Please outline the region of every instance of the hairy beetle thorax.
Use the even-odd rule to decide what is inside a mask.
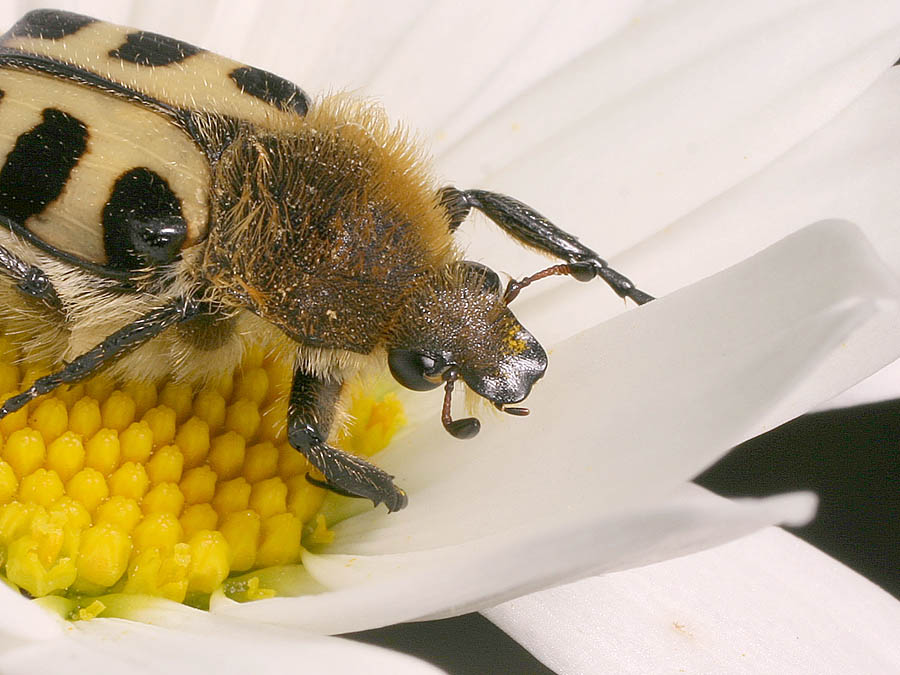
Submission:
[[[379,109],[342,97],[331,97],[312,109],[308,116],[283,129],[267,130],[243,124],[215,165],[212,195],[212,223],[202,271],[222,303],[246,307],[303,344],[368,353],[381,343],[389,323],[410,289],[426,271],[437,269],[454,257],[446,215],[438,203],[437,191],[403,130],[390,127]]]

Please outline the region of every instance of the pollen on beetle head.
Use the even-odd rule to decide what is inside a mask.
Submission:
[[[326,493],[305,477],[323,478],[286,441],[285,424],[291,367],[250,348],[241,366],[198,393],[174,381],[155,386],[137,382],[117,384],[102,375],[37,399],[23,409],[0,420],[0,573],[31,597],[57,596],[64,615],[75,621],[104,615],[113,593],[150,595],[204,607],[210,594],[220,588],[239,602],[271,597],[278,591],[262,583],[255,570],[299,563],[303,545],[327,544],[332,534],[319,510]],[[384,448],[404,422],[401,404],[390,393],[377,400],[356,383],[348,409],[350,421],[339,429],[335,443],[346,451],[368,456]],[[0,330],[0,388],[12,396],[49,368],[44,364],[32,367],[17,362],[20,344]]]

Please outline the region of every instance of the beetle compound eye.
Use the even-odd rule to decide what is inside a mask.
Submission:
[[[411,350],[401,349],[391,349],[388,356],[389,367],[393,376],[402,386],[415,391],[426,391],[439,387],[442,381],[440,376],[446,367],[445,360],[438,356],[431,356]]]

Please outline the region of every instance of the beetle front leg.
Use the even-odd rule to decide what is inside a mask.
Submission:
[[[397,511],[407,506],[407,497],[404,491],[394,485],[391,475],[360,458],[328,445],[326,441],[333,419],[335,409],[343,383],[337,380],[323,380],[307,374],[299,366],[294,376],[289,403],[287,433],[289,443],[306,457],[325,477],[324,483],[308,477],[311,482],[345,496],[370,499],[374,504],[385,503],[389,512]]]
[[[466,217],[471,208],[479,210],[522,244],[552,255],[565,261],[565,265],[555,267],[520,282],[512,282],[507,292],[507,301],[511,300],[521,288],[540,278],[556,274],[567,274],[580,281],[589,281],[600,276],[621,298],[628,298],[640,305],[653,300],[652,296],[640,290],[626,277],[612,268],[595,252],[581,243],[577,238],[561,229],[529,206],[509,196],[484,190],[460,190],[452,186],[443,188],[440,192],[441,203],[450,217],[451,230],[455,230]]]

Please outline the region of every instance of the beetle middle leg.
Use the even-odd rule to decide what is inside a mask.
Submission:
[[[561,229],[529,206],[509,196],[484,190],[460,190],[449,185],[440,191],[441,202],[450,217],[451,230],[455,230],[462,222],[472,208],[479,210],[522,244],[550,254],[565,261],[565,265],[553,267],[521,282],[511,282],[507,295],[508,301],[515,297],[519,289],[538,279],[555,274],[567,274],[580,281],[589,281],[600,276],[621,298],[628,298],[640,305],[653,300],[652,296],[640,290],[626,277],[612,268],[595,252],[581,243],[577,238]]]
[[[299,366],[294,376],[289,402],[287,435],[290,444],[307,458],[326,477],[324,482],[308,478],[313,483],[342,495],[370,499],[375,505],[384,502],[390,513],[406,507],[407,497],[404,491],[394,485],[392,478],[389,474],[360,458],[328,445],[326,441],[343,383],[339,380],[321,379],[308,374]]]
[[[188,319],[203,311],[203,304],[184,298],[179,298],[141,317],[110,335],[95,347],[75,358],[60,370],[38,379],[24,392],[10,398],[0,406],[0,418],[18,410],[37,397],[51,392],[61,385],[79,382],[89,377],[103,367],[155,337],[171,326]]]

